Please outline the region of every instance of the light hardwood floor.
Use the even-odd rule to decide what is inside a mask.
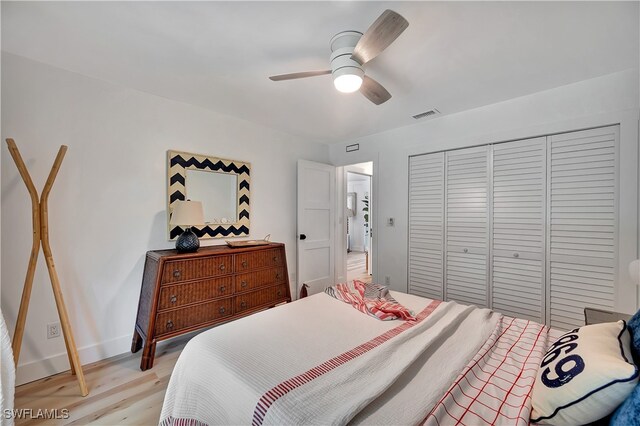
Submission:
[[[372,278],[366,270],[366,258],[364,252],[357,252],[353,251],[347,254],[347,280],[350,281],[356,279],[368,283],[372,282]]]
[[[15,409],[42,409],[68,409],[70,417],[64,420],[42,420],[26,419],[16,420],[17,425],[57,424],[62,425],[82,425],[89,424],[112,425],[157,425],[165,393],[172,370],[181,351],[189,339],[196,334],[190,334],[167,341],[158,343],[154,367],[144,372],[139,369],[141,352],[134,354],[128,353],[84,366],[85,376],[90,394],[81,398],[76,378],[69,371],[16,387]]]

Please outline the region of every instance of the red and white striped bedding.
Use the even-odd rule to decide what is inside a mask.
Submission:
[[[372,283],[366,283],[356,280],[346,283],[342,283],[325,288],[325,293],[335,298],[351,305],[356,309],[366,314],[383,321],[388,321],[400,319],[409,321],[413,321],[416,319],[410,310],[395,300],[389,293],[388,288]]]
[[[549,344],[549,328],[534,322],[502,316],[490,337],[427,416],[422,424],[431,425],[528,425],[531,412],[531,392],[541,360]]]
[[[184,424],[306,424],[310,423],[361,424],[515,424],[515,418],[527,423],[530,410],[529,395],[537,363],[547,347],[548,328],[538,324],[508,318],[484,309],[431,300],[394,292],[392,296],[417,314],[415,321],[378,321],[323,293],[219,327],[199,335],[188,344],[175,367],[164,402],[161,418],[161,425]]]

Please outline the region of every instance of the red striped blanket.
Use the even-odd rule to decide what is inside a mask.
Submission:
[[[351,283],[343,283],[325,288],[325,293],[335,298],[351,305],[360,311],[383,321],[400,319],[407,321],[415,321],[415,316],[410,310],[395,300],[390,294],[386,287],[376,284],[371,284],[356,280]]]
[[[503,316],[491,336],[424,420],[423,425],[529,425],[531,406],[531,391],[541,359],[548,345],[549,327],[534,322]]]

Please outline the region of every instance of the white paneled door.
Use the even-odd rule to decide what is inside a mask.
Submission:
[[[610,310],[614,308],[615,292],[617,232],[617,153],[619,126],[608,127],[550,136],[548,146],[550,161],[548,190],[550,195],[550,233],[549,240],[548,279],[550,292],[548,303],[550,308],[548,319],[550,325],[562,329],[573,328],[584,324],[583,310],[585,306]]]
[[[410,157],[409,169],[410,179],[409,202],[409,226],[411,230],[409,237],[409,262],[408,279],[409,293],[440,300],[444,298],[443,288],[444,226],[444,152]]]
[[[491,292],[492,308],[507,315],[541,322],[545,322],[545,276],[544,272],[545,236],[546,147],[546,137],[531,139],[493,145],[493,155],[492,240],[492,288]]]
[[[333,284],[334,274],[334,262],[335,240],[334,232],[336,177],[335,166],[303,160],[298,160],[297,197],[297,232],[298,236],[297,253],[297,281],[300,285],[305,284],[309,285],[309,294],[320,292],[326,287]]]
[[[488,292],[489,228],[488,215],[488,162],[489,146],[446,152],[445,159],[446,192],[445,197],[445,299],[485,307],[489,307]]]

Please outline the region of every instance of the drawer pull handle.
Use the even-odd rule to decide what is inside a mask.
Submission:
[[[519,253],[515,252],[517,253],[513,253],[513,257],[516,258],[520,257],[519,256]]]
[[[176,303],[177,301],[177,297],[175,295],[171,295],[170,298],[170,302],[172,303]]]
[[[222,285],[224,286],[220,286],[219,290],[221,291],[219,292],[225,292],[226,288],[226,286]]]
[[[175,324],[171,321],[173,320],[168,320],[166,324],[166,328],[169,330],[173,329],[174,325]]]
[[[273,257],[273,262],[277,262],[278,261],[278,257],[276,256]]]
[[[173,271],[173,277],[176,278],[180,278],[181,274],[181,271],[177,269]]]
[[[278,290],[277,292],[277,296],[281,296],[282,294],[282,290]]]
[[[225,307],[220,307],[219,310],[220,313],[223,314],[224,314],[226,310]]]
[[[468,248],[464,248],[463,251],[464,253],[468,253]]]
[[[278,273],[276,273],[276,279],[280,279],[280,274]]]
[[[240,308],[245,308],[247,304],[246,303],[245,301],[242,301],[240,305],[242,307]]]
[[[243,288],[247,287],[247,283],[246,281],[242,281],[241,283],[241,287]]]
[[[242,260],[242,265],[243,267],[247,267],[248,265],[248,263],[245,259],[243,262]]]
[[[219,267],[220,270],[223,271],[225,270],[225,265],[223,264],[222,263]]]

